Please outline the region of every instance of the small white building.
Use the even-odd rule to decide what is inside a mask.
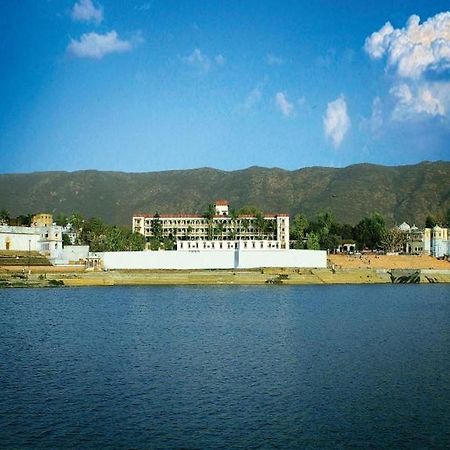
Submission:
[[[449,237],[448,228],[442,228],[437,225],[431,230],[430,250],[432,256],[439,257],[450,256],[450,244]]]

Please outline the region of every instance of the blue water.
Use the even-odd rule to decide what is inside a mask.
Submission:
[[[450,444],[450,288],[444,285],[390,285],[380,286],[148,287],[0,290],[0,448],[292,448],[448,448]]]

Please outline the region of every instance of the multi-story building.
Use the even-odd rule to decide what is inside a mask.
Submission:
[[[188,214],[171,214],[153,215],[137,213],[132,218],[132,229],[150,239],[155,236],[155,228],[162,239],[169,238],[175,241],[245,241],[264,240],[274,248],[289,249],[289,214],[239,215],[230,213],[228,201],[224,200],[217,200],[214,205],[214,209],[210,215]]]

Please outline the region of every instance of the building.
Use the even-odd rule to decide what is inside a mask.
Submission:
[[[260,216],[252,215],[237,215],[229,213],[229,203],[225,200],[217,200],[214,205],[214,210],[210,216],[195,214],[177,214],[151,215],[138,213],[133,216],[132,223],[133,232],[141,233],[149,240],[155,236],[156,228],[162,239],[169,238],[175,241],[207,241],[209,245],[217,241],[221,242],[238,241],[267,241],[268,248],[289,249],[289,214],[264,214]],[[177,248],[180,249],[181,244],[177,244]]]
[[[47,256],[50,260],[59,258],[62,250],[62,227],[51,224],[50,226],[39,226],[35,225],[30,227],[18,226],[0,225],[0,250],[19,251],[37,251]]]
[[[31,226],[36,227],[49,227],[53,225],[53,218],[52,214],[46,213],[40,213],[33,216],[32,215]]]
[[[436,257],[450,256],[449,228],[442,228],[437,225],[432,228],[426,228],[422,230],[414,225],[410,226],[405,221],[397,229],[405,234],[405,239],[404,252],[408,254],[421,254],[430,255]]]
[[[439,257],[450,256],[450,244],[449,237],[448,228],[442,228],[437,225],[432,229],[431,236],[430,247],[432,256]]]

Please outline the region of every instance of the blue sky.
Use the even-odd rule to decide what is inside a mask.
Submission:
[[[0,173],[57,170],[99,169],[137,172],[210,166],[228,171],[254,165],[292,169],[308,166],[344,166],[355,163],[408,164],[426,160],[450,159],[450,14],[448,1],[381,1],[375,2],[351,1],[273,1],[93,0],[16,1],[0,0],[0,59]]]

